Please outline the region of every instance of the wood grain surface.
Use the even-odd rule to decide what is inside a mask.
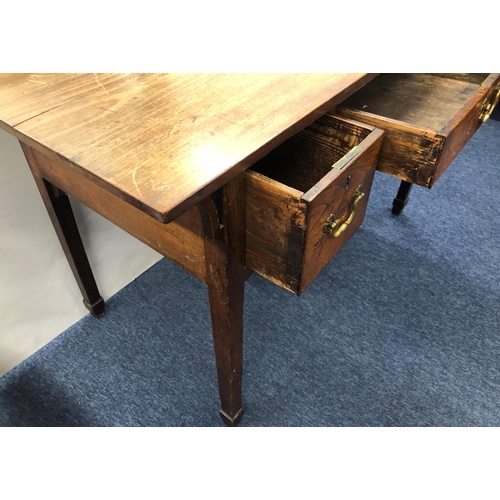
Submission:
[[[171,221],[244,170],[279,144],[332,108],[374,77],[366,74],[5,74],[0,76],[0,127],[13,134],[29,146],[49,156],[66,159],[89,180],[164,223]]]

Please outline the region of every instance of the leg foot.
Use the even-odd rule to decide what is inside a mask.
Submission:
[[[99,318],[103,316],[105,312],[105,303],[103,298],[99,297],[97,301],[92,304],[91,304],[86,300],[84,298],[83,302],[85,306],[90,312],[94,317]]]
[[[395,215],[400,215],[409,200],[409,194],[413,185],[410,182],[402,181],[400,186],[396,197],[393,201],[393,205],[392,212]]]
[[[243,414],[243,408],[240,408],[233,417],[231,417],[225,413],[221,408],[220,413],[220,415],[225,424],[230,427],[234,427],[237,426],[241,419]]]

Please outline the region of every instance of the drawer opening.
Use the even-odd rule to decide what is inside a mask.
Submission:
[[[462,109],[469,98],[473,97],[489,74],[420,74],[383,74],[379,76],[342,103],[343,107],[351,108],[410,124],[417,127],[440,131],[456,113]]]
[[[362,124],[329,115],[324,115],[314,123],[286,141],[252,166],[251,170],[304,193],[308,191],[333,168],[341,170],[349,160],[353,159],[360,150],[357,146],[369,135],[372,129]]]

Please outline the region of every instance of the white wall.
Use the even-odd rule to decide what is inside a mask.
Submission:
[[[40,348],[88,313],[82,302],[82,297],[59,243],[17,139],[0,129],[0,376]],[[73,199],[72,204],[85,247],[101,294],[105,300],[122,288],[160,259],[160,255]]]

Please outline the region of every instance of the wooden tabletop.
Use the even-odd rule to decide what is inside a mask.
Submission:
[[[86,177],[162,222],[170,222],[266,154],[279,144],[367,83],[374,76],[365,74],[5,74],[0,76],[0,127],[41,152],[67,160]]]

